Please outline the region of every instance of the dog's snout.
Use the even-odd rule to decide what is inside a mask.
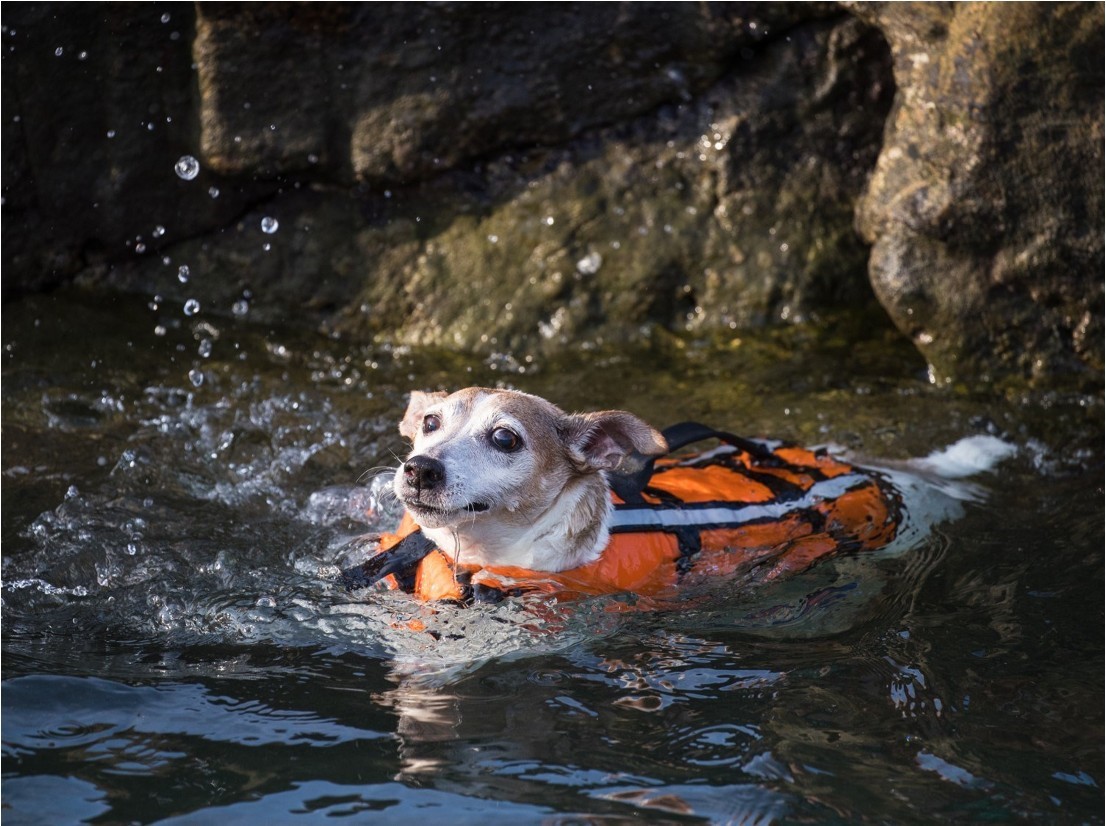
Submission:
[[[417,455],[408,459],[403,466],[404,476],[407,483],[418,490],[427,490],[432,489],[441,484],[445,476],[445,467],[440,461],[424,455]]]

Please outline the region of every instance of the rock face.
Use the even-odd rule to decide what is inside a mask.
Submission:
[[[942,376],[977,380],[1001,373],[1036,379],[1103,368],[1103,8],[1101,4],[856,3],[853,10],[882,30],[892,47],[898,92],[877,166],[858,213],[858,227],[873,247],[869,270],[875,292],[899,328],[910,336]]]
[[[8,4],[3,9],[4,297],[70,280],[199,301],[203,311],[302,320],[355,337],[376,336],[476,350],[523,352],[591,339],[636,337],[644,325],[707,331],[745,328],[879,300],[944,378],[1096,376],[1102,371],[1102,10],[1100,5],[834,4],[199,4],[194,6]],[[172,169],[187,154],[199,160],[199,175],[184,181]]]

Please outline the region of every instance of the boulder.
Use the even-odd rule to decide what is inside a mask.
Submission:
[[[273,318],[304,307],[324,327],[356,338],[377,337],[480,351],[554,348],[586,339],[635,337],[644,326],[710,331],[738,329],[871,302],[865,271],[867,252],[853,229],[853,212],[875,157],[891,94],[889,53],[876,31],[831,6],[563,6],[554,13],[473,6],[416,6],[413,19],[374,5],[316,11],[314,7],[199,6],[196,41],[203,169],[231,180],[253,174],[278,183],[274,195],[216,234],[199,234],[174,246],[168,258],[148,256],[95,271],[96,280],[224,310],[247,297],[254,317]],[[416,87],[449,95],[449,106],[421,107]],[[276,218],[280,229],[268,237],[259,230],[264,217]],[[476,43],[493,21],[497,37],[478,50]],[[174,277],[181,262],[193,278],[183,285]],[[371,121],[373,142],[358,130]]]
[[[3,253],[5,298],[71,281],[198,302],[202,312],[306,323],[350,337],[519,353],[640,335],[645,328],[724,333],[878,302],[931,363],[934,380],[1095,384],[1102,376],[1102,21],[1101,4],[871,3],[837,4],[322,4],[72,5],[6,4],[3,11]],[[174,171],[189,156],[195,159],[195,176]]]
[[[1085,383],[1100,386],[1103,367],[1103,31],[1103,5],[1087,3],[1034,3],[996,4],[984,3],[854,3],[848,7],[881,30],[892,47],[897,93],[879,158],[858,212],[858,228],[872,247],[869,268],[874,291],[898,327],[909,335],[929,361],[936,381],[977,384],[1000,378],[1048,384]]]

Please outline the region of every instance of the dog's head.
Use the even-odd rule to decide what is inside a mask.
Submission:
[[[546,400],[520,392],[470,387],[452,394],[413,392],[399,431],[413,443],[413,449],[394,477],[394,491],[416,521],[431,537],[452,536],[460,557],[486,564],[518,564],[528,558],[518,545],[544,538],[541,532],[567,528],[569,535],[561,540],[573,544],[573,536],[584,537],[594,526],[605,544],[609,499],[601,472],[614,469],[628,454],[657,455],[668,450],[663,436],[639,418],[622,410],[568,415]],[[570,547],[556,567],[571,567],[584,552]]]

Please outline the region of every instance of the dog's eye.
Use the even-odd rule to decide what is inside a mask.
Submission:
[[[500,427],[493,430],[490,435],[490,439],[495,447],[504,452],[513,452],[519,449],[522,444],[521,438],[515,433],[509,429]]]
[[[441,420],[439,416],[431,414],[425,417],[423,423],[423,433],[431,433],[437,430],[441,427]]]

